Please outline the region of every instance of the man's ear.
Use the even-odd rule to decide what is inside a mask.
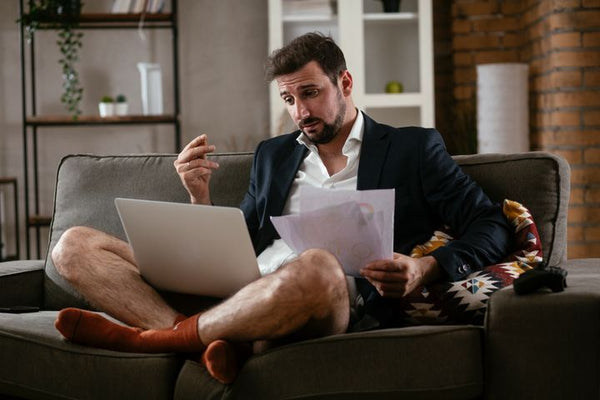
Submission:
[[[341,72],[339,77],[338,82],[340,82],[340,88],[344,96],[348,96],[351,95],[353,86],[353,79],[349,71],[345,70]]]

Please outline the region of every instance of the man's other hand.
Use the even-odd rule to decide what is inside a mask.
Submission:
[[[191,203],[196,204],[211,204],[209,188],[209,183],[212,172],[220,166],[217,163],[206,159],[206,155],[215,151],[215,146],[208,144],[207,136],[203,134],[192,140],[179,154],[174,164],[178,174],[184,186],[190,195]]]
[[[440,278],[442,275],[441,270],[436,261],[432,256],[428,256],[420,258],[413,258],[395,252],[392,260],[380,260],[369,263],[360,271],[362,276],[368,280],[377,290],[382,297],[387,297],[398,298],[407,295],[420,285],[428,283]]]

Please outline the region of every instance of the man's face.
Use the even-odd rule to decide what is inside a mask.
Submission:
[[[346,112],[346,105],[340,87],[340,78],[335,86],[316,61],[311,61],[299,70],[293,73],[280,76],[276,78],[280,94],[294,123],[301,129],[311,142],[318,144],[325,144],[334,139],[343,124]]]

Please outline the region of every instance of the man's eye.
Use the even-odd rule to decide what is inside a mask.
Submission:
[[[284,97],[283,100],[286,104],[291,105],[294,103],[293,98],[291,97]]]
[[[318,94],[318,90],[314,89],[315,90],[307,90],[305,93],[305,97],[316,97]]]

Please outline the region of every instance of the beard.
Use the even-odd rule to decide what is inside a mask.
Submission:
[[[342,126],[346,112],[346,104],[344,103],[340,92],[338,92],[338,112],[333,122],[331,123],[327,123],[320,118],[310,117],[305,119],[300,122],[299,126],[311,143],[316,144],[326,144],[332,141],[338,134]],[[310,134],[304,131],[303,127],[318,121],[322,122],[323,128],[320,132],[316,132]]]

